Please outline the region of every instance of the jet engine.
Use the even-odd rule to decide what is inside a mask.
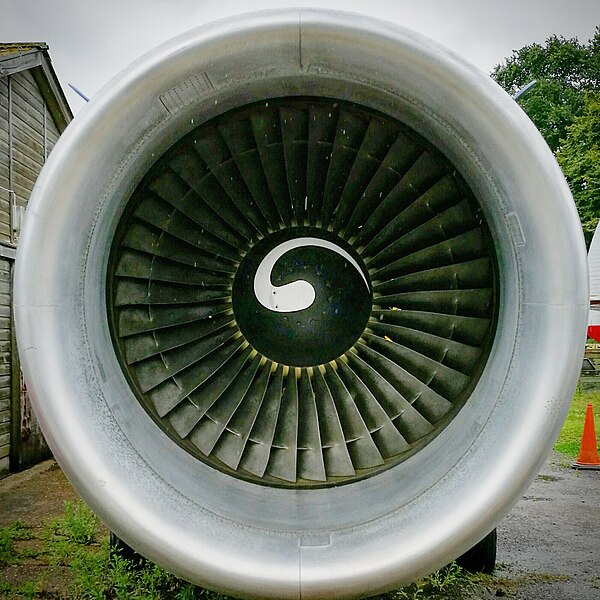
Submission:
[[[22,367],[38,418],[56,458],[81,496],[118,536],[143,555],[181,577],[213,590],[245,598],[360,598],[410,582],[461,555],[491,531],[529,485],[554,442],[567,411],[581,363],[588,313],[586,254],[578,217],[567,185],[548,147],[522,110],[492,80],[437,44],[391,24],[357,15],[317,10],[285,10],[245,15],[192,30],[134,62],[85,106],[56,145],[31,198],[18,251],[15,291],[15,316]]]

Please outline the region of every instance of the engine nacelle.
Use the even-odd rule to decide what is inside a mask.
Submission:
[[[22,366],[39,421],[58,462],[87,503],[127,544],[168,570],[205,587],[246,598],[358,598],[406,584],[459,556],[494,528],[535,476],[562,426],[580,369],[588,312],[586,254],[576,210],[554,157],[526,115],[493,81],[436,44],[390,24],[355,15],[317,10],[287,10],[247,15],[196,29],[167,43],[130,66],[83,109],[56,145],[31,199],[16,261],[15,314]]]

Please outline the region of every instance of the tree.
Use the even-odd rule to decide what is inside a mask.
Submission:
[[[589,243],[600,217],[600,92],[587,92],[584,97],[584,104],[583,113],[574,119],[572,125],[567,128],[567,135],[556,155],[559,163],[570,185],[577,204],[586,239]]]
[[[512,94],[535,78],[539,83],[519,99],[519,103],[537,127],[556,156],[570,185],[581,220],[588,245],[600,216],[600,27],[596,27],[595,34],[587,44],[581,44],[576,38],[568,39],[554,35],[546,40],[545,45],[531,44],[516,51],[502,63],[496,66],[491,75],[505,89]]]
[[[491,76],[505,89],[512,94],[535,78],[539,83],[518,101],[542,134],[552,150],[556,151],[567,134],[567,129],[584,110],[584,95],[586,91],[600,91],[600,27],[597,27],[593,38],[586,44],[581,44],[576,38],[568,39],[554,35],[547,39],[545,45],[535,44],[526,46],[516,51],[502,63],[496,66]]]

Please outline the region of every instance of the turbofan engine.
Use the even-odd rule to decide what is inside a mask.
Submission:
[[[355,15],[317,10],[288,10],[247,15],[196,29],[171,41],[131,65],[84,108],[56,145],[32,195],[16,261],[15,314],[22,366],[38,418],[58,462],[87,503],[127,544],[168,570],[205,587],[246,598],[351,598],[377,593],[414,580],[459,556],[492,530],[532,480],[560,430],[579,373],[588,313],[586,257],[580,225],[567,185],[549,149],[526,115],[493,81],[436,44],[390,24]]]

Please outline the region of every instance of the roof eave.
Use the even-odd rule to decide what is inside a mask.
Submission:
[[[17,54],[8,54],[0,57],[0,76],[13,75],[25,70],[30,70],[40,90],[42,96],[58,129],[61,134],[73,118],[73,114],[61,86],[49,56],[48,47],[45,43],[35,43],[28,46],[35,46]]]

